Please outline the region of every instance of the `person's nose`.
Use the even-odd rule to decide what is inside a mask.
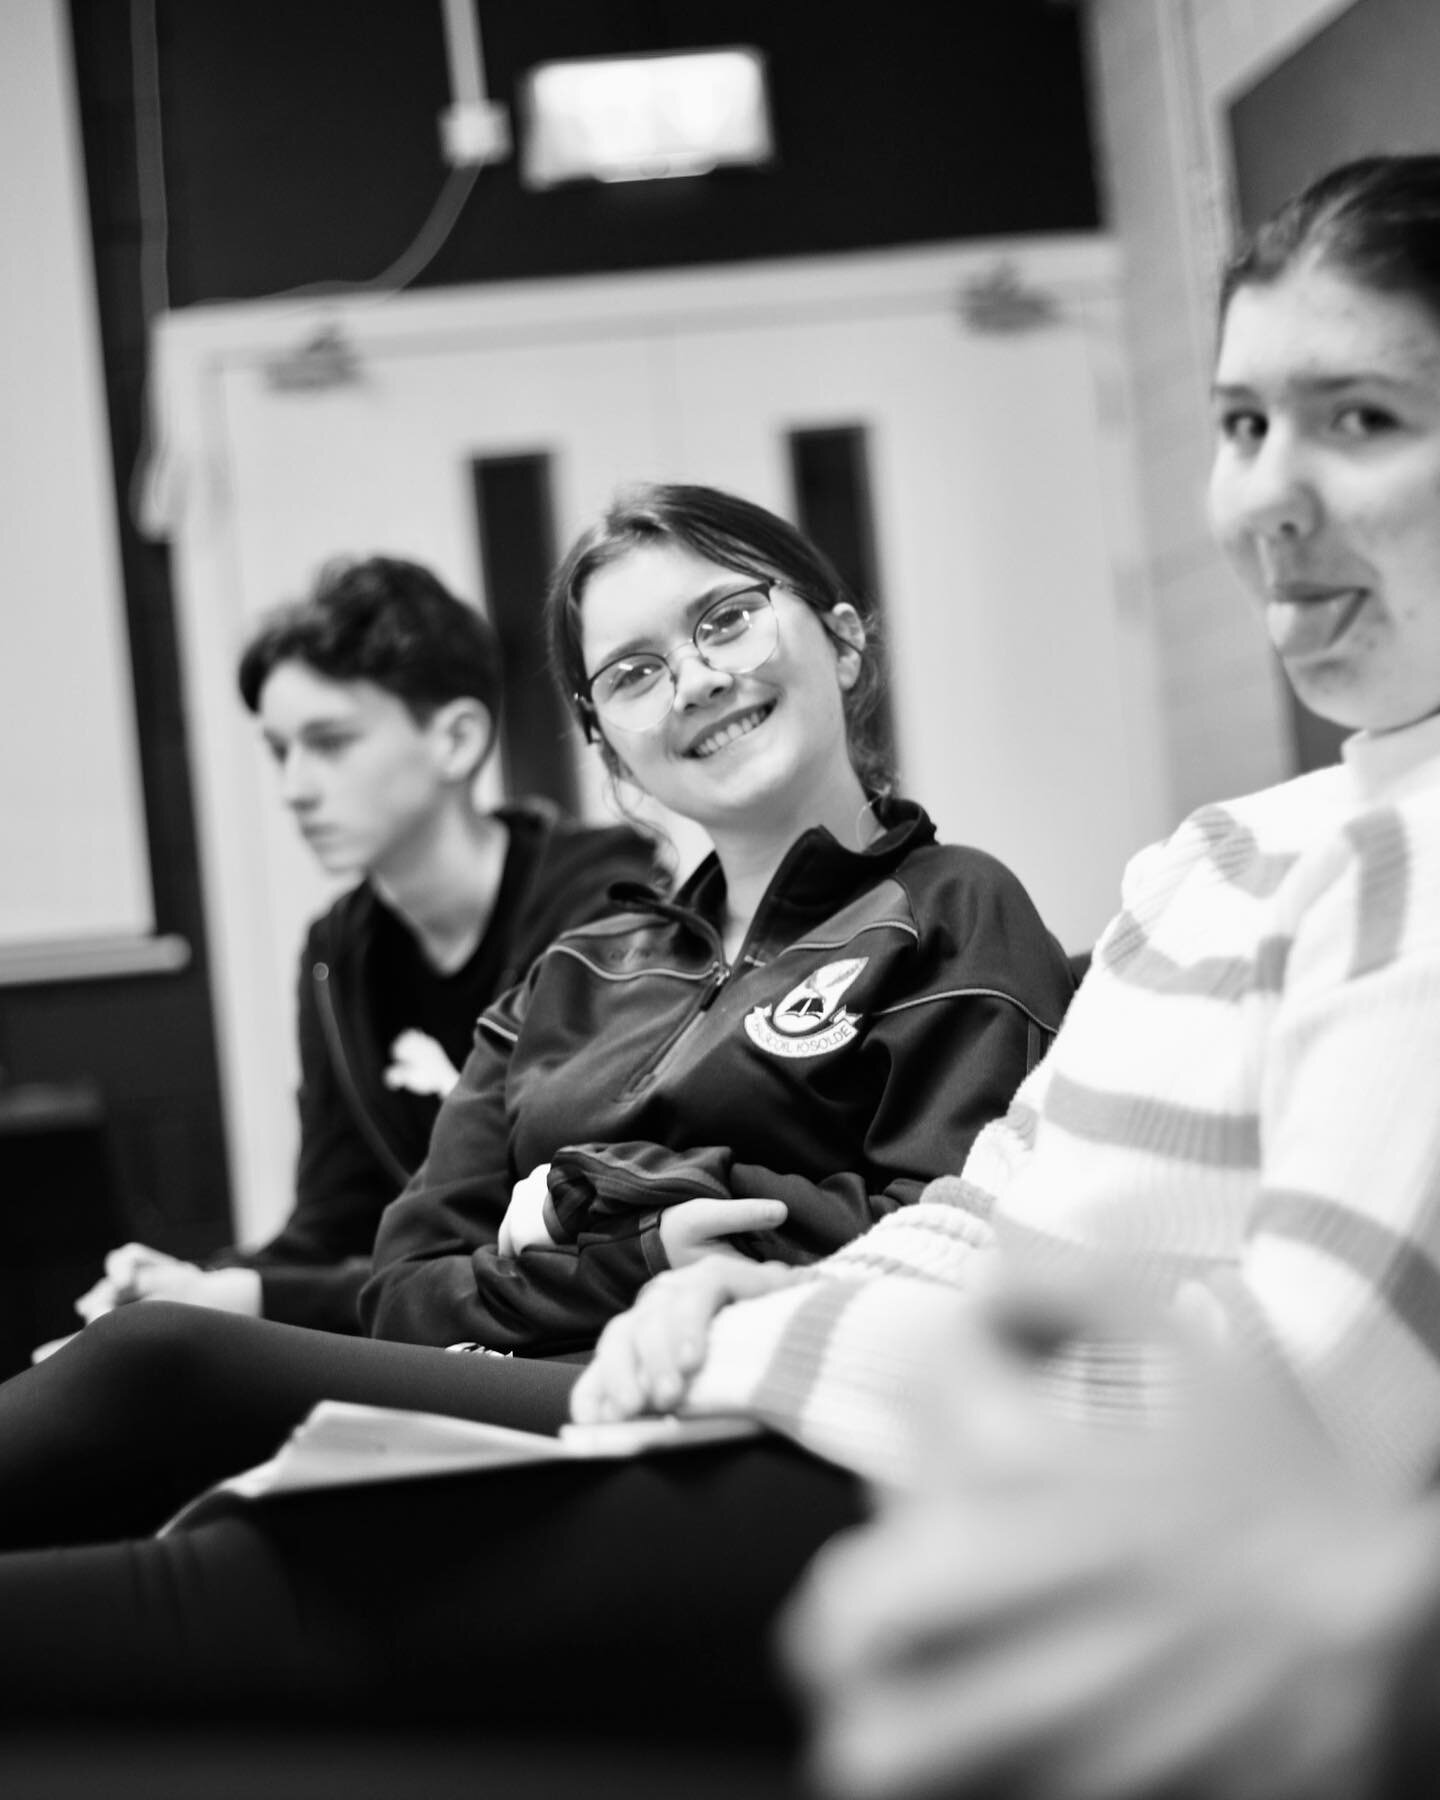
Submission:
[[[725,671],[714,668],[705,661],[694,644],[684,644],[671,654],[669,661],[675,688],[674,708],[681,711],[706,704],[733,686],[734,676]]]
[[[1278,544],[1304,539],[1317,529],[1323,508],[1304,448],[1286,429],[1272,428],[1239,479],[1237,499],[1246,528],[1258,541]]]
[[[280,779],[281,796],[284,803],[293,810],[302,811],[314,804],[317,797],[312,759],[306,755],[302,746],[294,745],[287,751],[281,764]]]

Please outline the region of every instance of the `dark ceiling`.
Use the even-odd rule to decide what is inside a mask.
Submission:
[[[514,107],[517,77],[537,63],[559,57],[745,43],[762,49],[767,60],[780,159],[767,171],[731,170],[692,180],[526,192],[513,161],[483,171],[453,233],[420,282],[444,283],[803,254],[986,235],[1084,229],[1097,222],[1077,15],[1046,0],[959,0],[948,5],[835,8],[745,0],[478,0],[490,95]],[[438,151],[437,116],[450,97],[440,0],[154,0],[169,217],[172,303],[261,295],[310,281],[375,277],[413,240],[447,174]],[[128,9],[110,0],[72,0],[85,104],[120,108],[112,129],[123,140]]]

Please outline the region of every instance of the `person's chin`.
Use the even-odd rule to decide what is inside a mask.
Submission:
[[[1358,672],[1339,663],[1318,660],[1301,668],[1288,668],[1287,673],[1296,695],[1308,711],[1344,731],[1385,731],[1399,728],[1414,721],[1391,698],[1380,692]]]
[[[748,737],[728,746],[709,763],[701,765],[709,792],[720,798],[727,808],[762,802],[774,787],[785,784],[794,776],[783,745],[777,740]]]
[[[326,874],[338,877],[362,873],[366,865],[364,859],[357,852],[355,847],[332,839],[320,838],[309,841],[308,846],[317,863]]]

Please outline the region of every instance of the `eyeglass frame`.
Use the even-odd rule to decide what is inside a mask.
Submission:
[[[697,617],[688,641],[705,667],[721,674],[748,674],[765,665],[779,648],[779,619],[774,606],[774,590],[783,585],[777,577],[748,579],[744,585],[714,598]],[[710,661],[698,641],[698,635],[706,620],[718,609],[744,595],[757,592],[764,594],[765,609],[775,624],[775,637],[768,650],[754,663],[745,668],[727,669]],[[572,697],[588,743],[597,741],[602,714],[592,696],[594,684],[609,668],[634,656],[653,655],[663,665],[670,679],[670,700],[664,711],[649,725],[628,727],[611,722],[614,729],[644,732],[657,730],[673,710],[678,688],[678,674],[670,659],[680,644],[663,653],[634,651],[612,658],[585,678],[584,686],[575,690]]]

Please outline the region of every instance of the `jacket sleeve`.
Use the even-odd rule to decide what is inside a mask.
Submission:
[[[313,1266],[287,1262],[254,1265],[261,1279],[262,1315],[265,1319],[343,1334],[358,1335],[361,1331],[358,1309],[359,1295],[371,1272],[371,1257],[367,1254]]]
[[[426,1159],[402,1195],[385,1210],[376,1239],[372,1277],[359,1295],[363,1329],[386,1340],[434,1345],[468,1341],[501,1351],[547,1355],[591,1347],[606,1321],[626,1306],[647,1276],[635,1221],[625,1222],[598,1268],[590,1265],[588,1233],[579,1246],[516,1258],[499,1255],[495,1244],[517,1175],[510,1162],[506,1078],[511,1042],[495,1028],[499,1015],[516,1016],[514,993],[484,1018],[459,1083],[442,1105]]]
[[[297,1098],[301,1131],[294,1208],[277,1236],[252,1251],[230,1250],[212,1260],[212,1266],[246,1266],[261,1274],[263,1317],[340,1332],[359,1332],[356,1300],[367,1275],[377,1219],[399,1186],[360,1134],[334,1071],[324,1037],[311,971],[320,949],[312,933],[300,960],[297,1000],[298,1043],[301,1075]]]

